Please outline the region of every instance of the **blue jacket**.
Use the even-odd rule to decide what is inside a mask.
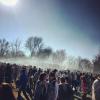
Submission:
[[[58,85],[56,81],[51,81],[53,82],[49,82],[47,88],[47,100],[57,100],[58,94]]]
[[[47,100],[47,93],[46,86],[40,81],[38,81],[36,85],[34,97],[34,100]]]
[[[19,84],[21,89],[26,89],[28,81],[28,77],[27,74],[23,73],[20,75],[20,77]]]

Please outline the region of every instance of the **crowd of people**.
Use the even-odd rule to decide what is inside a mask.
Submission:
[[[87,94],[91,95],[92,99],[93,100],[100,100],[100,74],[95,74],[78,71],[63,70],[51,69],[46,69],[44,70],[35,66],[23,66],[14,64],[4,63],[0,63],[0,100],[24,100],[24,99],[23,96],[25,97],[26,99],[27,100],[75,100],[74,97],[74,95],[78,95],[82,97],[82,100],[86,100]],[[13,88],[15,88],[18,93],[17,99],[14,95],[13,92]],[[12,84],[15,84],[16,87],[13,87]],[[23,95],[22,97],[22,93]]]

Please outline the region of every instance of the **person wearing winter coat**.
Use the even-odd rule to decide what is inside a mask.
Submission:
[[[42,73],[39,78],[39,80],[36,84],[34,96],[34,99],[32,100],[47,100],[47,88],[46,75],[47,77],[46,73]]]
[[[63,76],[61,79],[61,84],[59,85],[58,96],[58,100],[73,100],[73,91],[69,83],[68,84],[68,79],[66,82],[66,80]]]
[[[29,98],[26,91],[27,91],[28,78],[28,76],[26,72],[26,68],[23,68],[20,75],[19,81],[19,85],[18,98],[19,98],[20,98],[21,94],[22,91],[23,93],[23,94],[27,100],[29,100]],[[17,99],[19,100],[21,99],[19,99]]]
[[[51,72],[49,76],[49,82],[47,88],[47,100],[57,100],[58,94],[58,85],[56,79],[56,77],[54,72]]]
[[[98,74],[97,79],[93,82],[92,89],[92,100],[100,100],[100,74]]]

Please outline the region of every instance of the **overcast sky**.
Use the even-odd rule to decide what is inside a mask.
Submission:
[[[54,50],[59,49],[65,49],[68,54],[75,56],[80,56],[90,58],[94,57],[94,55],[98,53],[98,50],[100,46],[100,1],[98,0],[19,0],[15,7],[8,7],[1,4],[0,5],[0,38],[5,38],[11,41],[15,40],[17,38],[22,39],[23,43],[29,36],[40,36],[44,39],[44,43],[49,46],[51,46]]]

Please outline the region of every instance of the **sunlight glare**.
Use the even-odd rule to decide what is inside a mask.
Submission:
[[[0,3],[6,6],[15,6],[16,5],[18,0],[0,0]]]

